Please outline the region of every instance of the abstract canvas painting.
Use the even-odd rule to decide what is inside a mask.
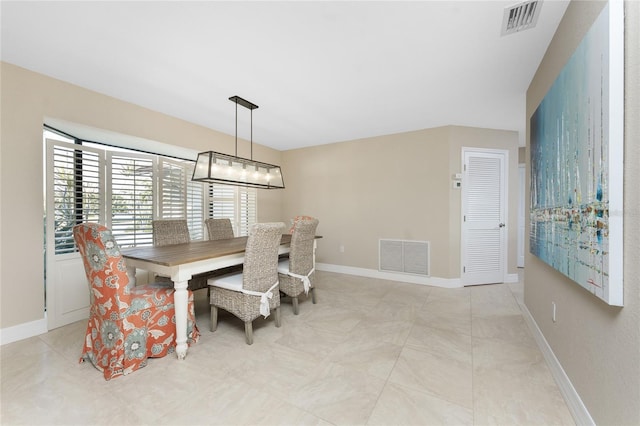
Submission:
[[[530,188],[530,252],[609,304],[621,306],[623,302],[622,245],[623,94],[623,20],[620,2],[609,2],[605,7],[558,76],[530,120],[531,183]]]

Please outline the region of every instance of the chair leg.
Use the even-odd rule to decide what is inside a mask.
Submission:
[[[298,301],[298,297],[296,296],[297,297],[292,297],[293,309],[293,311],[294,315],[298,315],[299,311]]]
[[[312,299],[312,303],[315,304],[316,304],[316,300],[315,289],[316,288],[312,287],[310,289]]]
[[[215,305],[211,305],[211,314],[210,327],[210,331],[213,332],[217,329],[217,323],[218,309]]]
[[[253,342],[253,337],[252,322],[248,321],[244,323],[245,325],[245,331],[246,343],[250,346]]]
[[[276,327],[280,327],[281,325],[281,318],[280,307],[276,307],[278,308],[275,308],[275,321]]]

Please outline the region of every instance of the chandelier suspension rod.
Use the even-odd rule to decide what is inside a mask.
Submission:
[[[258,106],[251,103],[241,98],[235,96],[230,98],[235,104],[235,156],[238,157],[238,101],[240,100],[244,101],[243,105],[250,110],[250,159],[253,160],[253,109],[258,108]]]

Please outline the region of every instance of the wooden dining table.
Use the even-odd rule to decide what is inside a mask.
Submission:
[[[244,256],[248,237],[239,237],[231,239],[196,241],[184,244],[125,248],[120,250],[126,260],[128,268],[133,275],[136,268],[142,269],[161,275],[171,277],[175,289],[174,298],[176,321],[176,352],[178,359],[185,359],[187,352],[187,325],[188,299],[187,284],[193,275],[242,264],[244,260]],[[291,234],[283,234],[278,254],[284,254],[289,252],[291,239]]]

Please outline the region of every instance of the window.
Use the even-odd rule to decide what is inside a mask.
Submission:
[[[102,222],[104,217],[101,213],[101,206],[105,205],[104,193],[101,189],[103,183],[100,164],[102,157],[99,152],[89,149],[79,150],[72,146],[56,146],[48,150],[48,169],[52,171],[48,178],[53,206],[53,227],[55,246],[55,255],[75,252],[72,228],[76,223],[87,221]]]
[[[108,177],[106,194],[107,198],[106,209],[110,227],[116,240],[122,246],[152,245],[152,221],[154,217],[154,208],[157,204],[162,205],[162,198],[158,196],[159,202],[155,202],[153,189],[154,179],[159,179],[154,174],[154,168],[155,158],[145,154],[126,153],[126,154],[107,152],[106,172]]]
[[[215,185],[209,185],[208,196],[209,194],[208,207],[208,217],[215,218],[227,218],[232,221],[235,236],[244,236],[248,235],[250,226],[256,222],[257,212],[257,201],[256,190],[253,188],[244,188],[226,185]]]
[[[195,240],[205,238],[204,217],[231,218],[237,236],[247,235],[249,226],[257,221],[256,189],[229,186],[204,184],[190,181],[194,162],[145,153],[137,152],[90,143],[77,144],[50,139],[47,143],[47,185],[47,214],[54,214],[55,254],[72,253],[76,250],[71,230],[75,224],[85,221],[100,222],[111,228],[117,241],[122,247],[152,244],[152,219],[157,218],[187,218],[191,237]],[[52,137],[51,133],[45,130],[45,137]]]

